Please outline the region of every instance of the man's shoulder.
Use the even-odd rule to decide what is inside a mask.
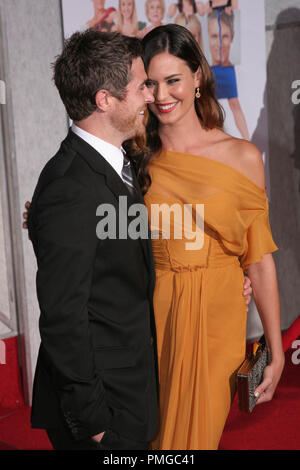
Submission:
[[[57,152],[45,165],[40,174],[37,186],[41,191],[43,189],[56,181],[60,181],[60,184],[71,185],[69,184],[89,187],[90,181],[90,170],[85,160],[81,156],[79,152],[72,146],[72,137],[71,139],[69,134],[62,142]]]
[[[59,211],[63,208],[68,210],[73,207],[87,207],[94,205],[95,196],[95,192],[93,183],[89,168],[85,161],[76,150],[72,147],[69,135],[61,144],[57,152],[45,165],[40,174],[31,202],[28,220],[30,226],[33,219],[41,210],[50,209],[54,207]]]
[[[53,179],[57,177],[61,177],[65,175],[68,171],[73,163],[74,159],[76,156],[76,152],[72,149],[70,145],[66,144],[66,138],[61,144],[59,149],[56,153],[45,165],[41,172],[40,177],[46,177],[50,179]]]

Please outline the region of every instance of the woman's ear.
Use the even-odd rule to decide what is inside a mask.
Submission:
[[[200,65],[195,73],[194,77],[195,83],[195,88],[196,88],[200,87],[202,76],[202,72],[200,67]]]

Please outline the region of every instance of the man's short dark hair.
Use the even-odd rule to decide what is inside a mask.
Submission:
[[[133,60],[142,56],[142,48],[140,40],[132,37],[124,36],[119,33],[107,33],[89,29],[83,32],[76,32],[66,41],[62,52],[53,65],[54,69],[54,80],[69,117],[75,121],[79,121],[87,117],[96,110],[95,95],[101,89],[106,89],[115,97],[121,100],[126,96],[126,87],[131,79],[130,70]]]

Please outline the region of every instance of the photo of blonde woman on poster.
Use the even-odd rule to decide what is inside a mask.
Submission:
[[[112,27],[111,31],[116,31],[128,36],[137,36],[138,32],[138,22],[136,8],[135,0],[119,0],[116,24]]]
[[[141,30],[138,35],[139,38],[143,38],[146,34],[156,27],[163,25],[162,21],[165,13],[165,5],[164,0],[146,0],[145,5],[145,10],[146,16],[150,24]]]

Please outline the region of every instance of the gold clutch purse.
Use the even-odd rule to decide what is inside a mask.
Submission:
[[[267,347],[264,336],[262,336],[258,342],[254,343],[252,353],[248,355],[238,370],[236,378],[239,410],[241,411],[251,413],[258,399],[254,394],[255,390],[262,381],[265,367],[270,363],[270,354]]]

